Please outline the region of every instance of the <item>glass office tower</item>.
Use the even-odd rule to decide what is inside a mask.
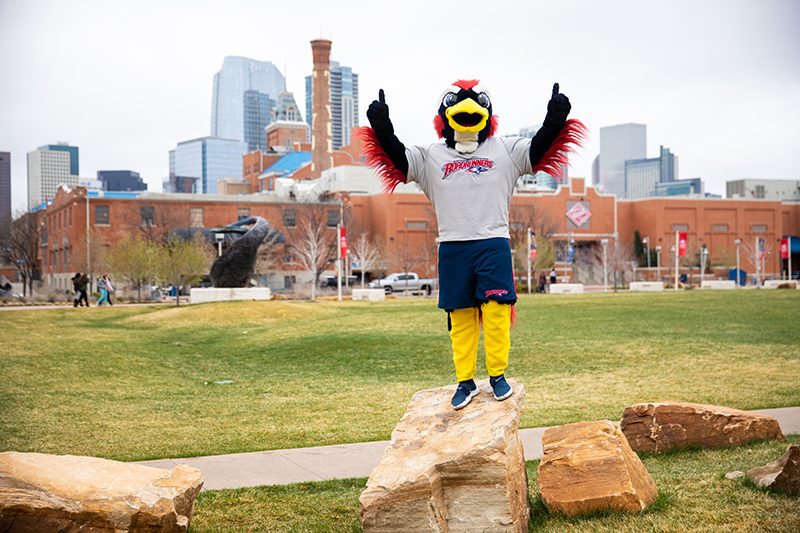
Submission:
[[[194,178],[196,182],[196,192],[206,194],[213,194],[217,192],[217,181],[223,178],[242,178],[242,155],[245,150],[245,143],[237,140],[212,137],[204,137],[178,143],[174,151],[174,175],[184,178]]]
[[[332,149],[336,150],[351,143],[350,135],[352,128],[359,125],[358,120],[359,101],[358,74],[354,73],[351,67],[342,66],[337,61],[331,61],[330,74],[331,120]],[[311,76],[306,76],[306,120],[311,135],[313,106],[312,104],[313,84]]]
[[[271,110],[277,95],[285,88],[285,79],[273,63],[234,56],[229,56],[224,59],[222,68],[213,77],[211,125],[211,137],[236,140],[244,142],[248,151],[264,149],[266,145],[264,128],[270,121]]]

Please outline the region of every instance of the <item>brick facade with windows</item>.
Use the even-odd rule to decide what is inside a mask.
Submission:
[[[597,246],[603,238],[618,239],[624,246],[632,246],[634,231],[650,239],[651,247],[662,246],[661,265],[666,270],[672,263],[670,252],[676,231],[688,231],[690,251],[707,245],[713,264],[730,266],[736,238],[751,246],[757,236],[765,239],[767,246],[766,274],[776,276],[781,271],[778,242],[783,235],[800,235],[800,203],[753,199],[655,198],[619,201],[614,196],[600,194],[580,178],[572,178],[570,183],[552,193],[518,194],[513,197],[510,214],[510,229],[514,243],[522,243],[528,226],[563,245],[572,240],[576,246]],[[242,196],[163,194],[149,193],[126,197],[92,193],[89,199],[90,224],[88,234],[91,248],[112,246],[126,235],[147,231],[155,232],[178,228],[220,227],[247,216],[262,216],[291,242],[303,212],[311,206],[324,210],[324,223],[332,233],[338,220],[339,202],[308,204],[265,194]],[[433,209],[423,194],[397,194],[389,195],[343,195],[344,219],[352,242],[364,230],[379,242],[384,251],[384,271],[399,271],[404,263],[421,275],[436,276],[436,221]],[[86,190],[78,188],[60,190],[42,217],[45,225],[42,246],[43,277],[55,289],[69,288],[68,280],[74,272],[86,268]],[[741,255],[741,267],[751,274],[756,269],[744,251]],[[567,216],[572,208],[582,212],[577,224]],[[723,268],[716,275],[726,275]],[[298,268],[286,266],[286,271]]]

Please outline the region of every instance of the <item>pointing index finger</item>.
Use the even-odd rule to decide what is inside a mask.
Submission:
[[[381,103],[385,103],[385,94],[383,89],[379,89],[379,102]]]
[[[554,83],[552,91],[552,97],[554,97],[558,95],[559,93],[559,83]]]

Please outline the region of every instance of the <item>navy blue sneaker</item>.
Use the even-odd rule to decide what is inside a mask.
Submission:
[[[490,384],[493,390],[494,398],[495,400],[500,401],[504,400],[512,395],[513,391],[511,387],[507,382],[503,374],[499,376],[495,377],[490,377]]]
[[[479,393],[477,386],[471,378],[470,380],[459,382],[457,389],[451,401],[453,408],[457,410],[461,409],[470,403],[471,399]]]

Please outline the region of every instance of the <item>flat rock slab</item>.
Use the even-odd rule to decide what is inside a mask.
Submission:
[[[449,405],[456,386],[419,391],[413,396],[405,414],[392,433],[392,438],[379,464],[372,472],[360,499],[361,506],[360,517],[365,533],[486,532],[527,532],[529,515],[527,480],[523,450],[518,430],[525,390],[521,384],[509,379],[515,394],[501,402],[494,401],[487,381],[477,382],[481,392],[466,408],[456,411]]]
[[[179,465],[169,470],[91,457],[65,455],[61,456],[35,453],[3,452],[0,456],[0,530],[18,533],[36,533],[49,531],[105,533],[138,532],[154,532],[181,533],[187,531],[195,499],[202,486],[203,480],[201,472],[195,468]]]
[[[542,438],[544,453],[538,469],[538,484],[543,502],[549,511],[572,516],[607,510],[635,512],[640,512],[654,502],[658,493],[655,483],[617,425],[607,421],[595,421],[570,424],[547,429]]]
[[[800,446],[796,445],[791,445],[785,454],[775,461],[763,466],[750,469],[746,473],[747,478],[760,487],[770,489],[795,495],[800,495]]]
[[[624,409],[621,427],[632,449],[638,452],[659,452],[690,447],[713,449],[735,446],[757,440],[785,440],[777,419],[769,416],[718,406],[677,402],[662,402],[637,404]]]

